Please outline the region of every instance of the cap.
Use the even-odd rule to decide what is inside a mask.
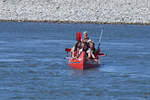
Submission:
[[[87,34],[89,32],[85,31],[84,30],[83,34]]]

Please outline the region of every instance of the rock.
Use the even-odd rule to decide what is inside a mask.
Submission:
[[[59,22],[57,21],[64,22],[64,21],[71,22],[81,22],[100,23],[132,23],[149,24],[150,22],[150,17],[149,19],[150,13],[150,1],[148,0],[97,0],[1,0],[0,3],[0,20],[4,20],[25,21],[40,21]]]

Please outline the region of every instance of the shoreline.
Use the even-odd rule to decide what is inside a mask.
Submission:
[[[4,21],[21,22],[39,22],[60,23],[78,23],[87,24],[85,23],[94,24],[126,24],[145,25],[150,25],[150,1],[146,0],[95,0],[46,0],[41,0],[43,1],[37,0],[5,0],[1,0],[0,3],[0,22]]]
[[[44,23],[44,22],[49,23],[61,23],[76,24],[116,24],[131,25],[150,25],[150,23],[144,23],[138,22],[140,23],[136,22],[134,23],[130,22],[132,23],[128,22],[106,22],[92,21],[78,21],[66,20],[62,21],[64,20],[8,20],[0,19],[0,22],[31,22]]]

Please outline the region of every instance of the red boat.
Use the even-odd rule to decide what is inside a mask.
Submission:
[[[96,58],[97,59],[88,59],[86,56],[86,55],[84,51],[82,52],[81,53],[79,57],[78,58],[74,58],[70,57],[68,63],[69,66],[75,69],[80,69],[81,70],[85,69],[94,68],[100,66],[100,56],[104,56],[104,54],[102,53],[100,53],[100,47],[99,49],[100,43],[100,42],[103,31],[101,31],[101,34],[98,47],[98,52]],[[81,40],[81,34],[82,33],[78,32],[76,34],[76,38],[77,42],[79,40]],[[70,48],[66,48],[65,50],[67,53],[71,51],[71,49]]]
[[[91,60],[86,58],[85,52],[82,52],[80,56],[78,57],[80,58],[75,59],[70,57],[69,62],[68,60],[68,65],[73,68],[76,69],[80,69],[80,70],[92,68],[98,67],[100,65],[100,61],[99,57],[96,59],[91,59]]]

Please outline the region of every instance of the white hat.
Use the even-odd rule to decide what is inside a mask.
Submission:
[[[87,34],[89,32],[85,31],[84,30],[83,34]]]

